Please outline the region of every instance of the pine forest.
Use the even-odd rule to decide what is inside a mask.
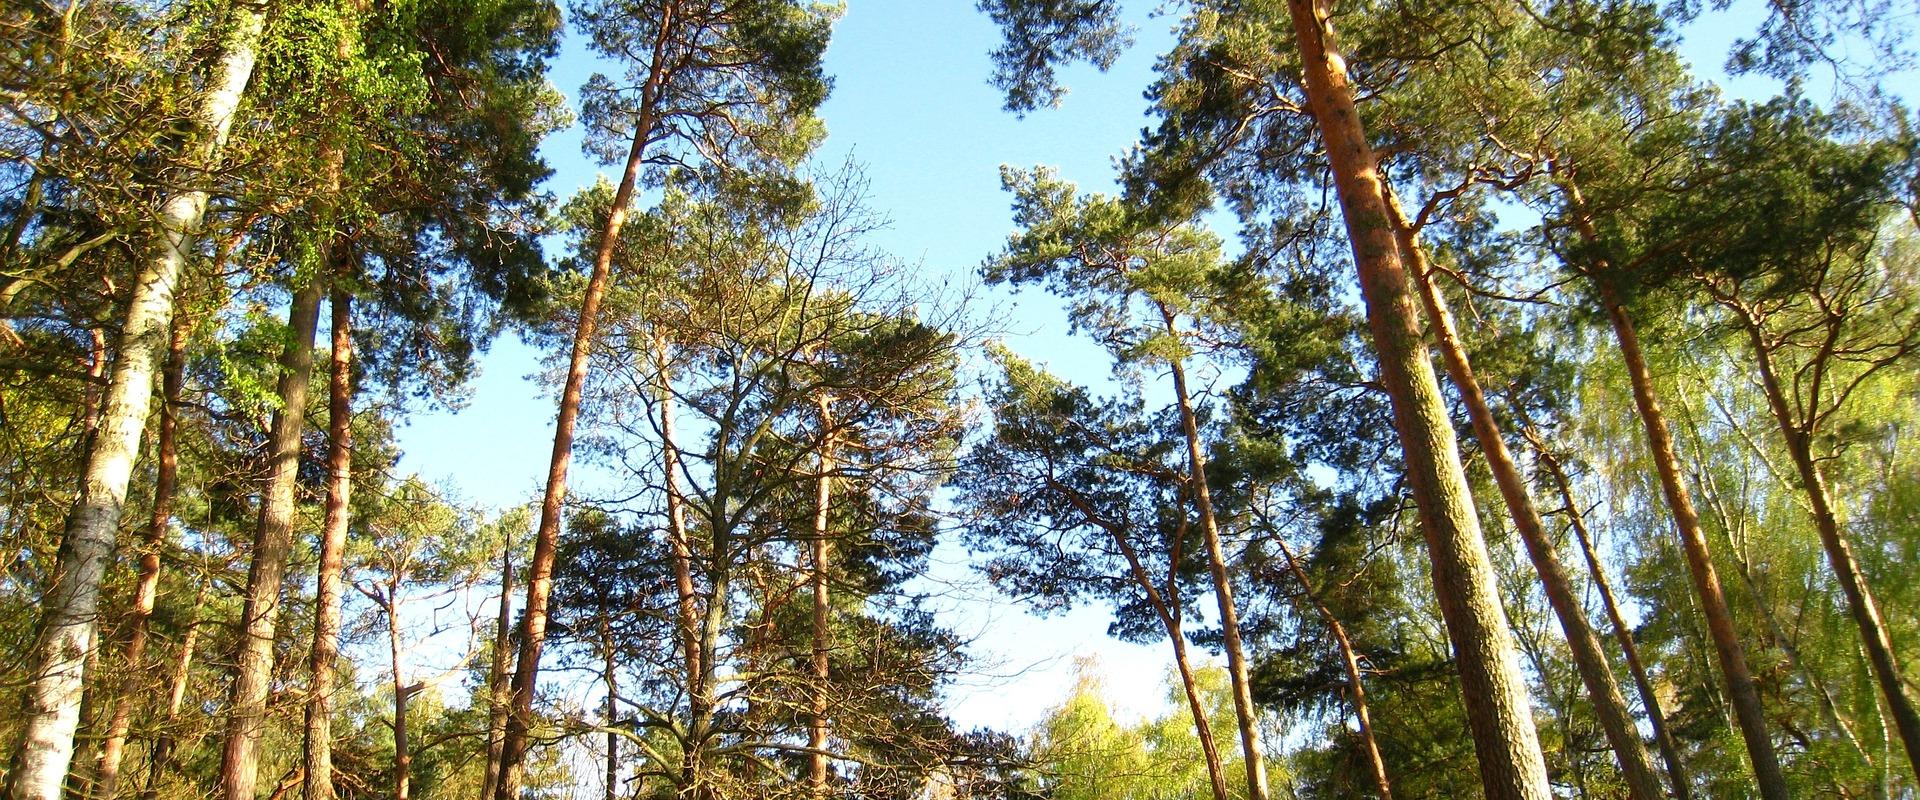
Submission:
[[[1920,782],[1920,0],[0,0],[0,800],[1117,800],[1914,798]]]

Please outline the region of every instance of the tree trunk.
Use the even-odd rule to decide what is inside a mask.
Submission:
[[[167,543],[177,486],[178,468],[177,449],[178,429],[177,408],[182,389],[184,361],[189,328],[181,318],[174,319],[162,381],[162,396],[156,445],[157,463],[153,508],[140,557],[138,578],[130,622],[130,633],[123,657],[127,675],[113,710],[96,775],[95,797],[112,800],[117,794],[126,745],[136,702],[142,695],[141,687],[146,684],[145,657],[161,572],[161,552]]]
[[[208,192],[196,189],[169,194],[162,201],[151,252],[138,268],[116,346],[118,353],[106,395],[101,431],[88,446],[84,490],[67,517],[51,589],[43,599],[40,631],[32,652],[22,737],[9,778],[9,796],[15,800],[58,800],[73,756],[86,656],[95,644],[101,578],[114,545],[151,400],[153,377],[166,344],[174,309],[174,293],[208,202]],[[253,71],[257,45],[264,27],[265,4],[256,0],[234,0],[216,63],[207,79],[208,89],[195,113],[195,138],[182,161],[200,169],[216,168],[243,93]]]
[[[672,4],[666,4],[653,47],[652,67],[641,92],[640,111],[623,173],[597,243],[594,264],[587,283],[572,344],[568,370],[556,419],[556,432],[528,577],[527,600],[522,619],[512,691],[513,707],[502,736],[501,777],[496,790],[496,800],[519,800],[538,665],[545,642],[550,592],[576,424],[596,328],[596,319],[610,274],[612,261],[644,163],[644,154],[654,123],[653,111],[665,74],[665,54],[675,23]]]
[[[1363,744],[1367,754],[1377,794],[1381,800],[1392,800],[1391,783],[1372,727],[1359,660],[1345,627],[1320,598],[1311,581],[1292,551],[1282,538],[1275,536],[1274,541],[1281,549],[1289,570],[1301,585],[1303,594],[1329,628],[1341,653],[1343,667],[1349,681],[1352,701]]]
[[[1436,594],[1452,642],[1484,789],[1491,800],[1546,800],[1551,792],[1523,678],[1517,667],[1514,642],[1497,591],[1497,579],[1487,553],[1445,405],[1420,333],[1417,313],[1400,259],[1373,153],[1354,103],[1345,61],[1334,43],[1332,27],[1312,0],[1289,0],[1288,5],[1301,55],[1307,93],[1323,139],[1356,262],[1383,383],[1390,396],[1410,486],[1420,513],[1431,560]]]
[[[1270,795],[1257,721],[1258,710],[1252,699],[1249,672],[1240,634],[1237,611],[1207,477],[1207,462],[1197,425],[1182,358],[1174,357],[1169,363],[1184,434],[1190,470],[1189,479],[1199,513],[1204,541],[1208,552],[1209,569],[1219,609],[1244,763],[1247,774],[1250,800],[1266,800]],[[1172,315],[1163,306],[1162,313],[1168,332],[1177,335]]]
[[[603,679],[607,688],[605,707],[605,723],[609,731],[605,734],[607,749],[606,757],[603,800],[616,800],[619,780],[619,736],[614,731],[618,714],[618,694],[614,645],[603,624]]]
[[[219,781],[225,800],[254,800],[257,785],[258,749],[264,730],[273,671],[274,651],[282,588],[291,548],[296,507],[295,484],[300,454],[313,356],[313,343],[324,282],[316,277],[295,291],[289,310],[288,337],[281,355],[277,395],[282,406],[274,413],[268,453],[268,473],[261,495],[261,509],[252,549],[240,643],[235,662],[229,723]]]
[[[1831,493],[1826,475],[1813,451],[1814,425],[1818,411],[1810,408],[1803,424],[1795,417],[1779,379],[1758,321],[1743,312],[1739,313],[1756,354],[1756,361],[1763,389],[1798,472],[1820,540],[1835,577],[1847,601],[1848,612],[1857,627],[1875,679],[1885,700],[1913,772],[1920,776],[1920,714],[1906,692],[1901,668],[1884,620],[1847,537],[1841,529],[1839,504]]]
[[[305,765],[304,800],[332,800],[336,797],[331,758],[331,728],[332,696],[336,685],[335,663],[339,655],[344,577],[344,550],[347,543],[352,482],[352,295],[338,279],[331,291],[331,373],[329,385],[329,439],[327,499],[318,559],[315,604],[315,623],[309,661],[311,679],[305,721],[304,757]]]
[[[1574,662],[1602,728],[1614,752],[1634,800],[1659,800],[1666,794],[1598,638],[1585,615],[1585,609],[1552,541],[1477,379],[1446,302],[1434,282],[1425,253],[1411,225],[1388,190],[1386,200],[1401,256],[1421,297],[1447,371],[1467,409],[1472,428],[1498,488],[1563,631]]]
[[[701,671],[698,638],[699,613],[691,569],[691,548],[686,524],[684,500],[679,489],[680,462],[675,429],[674,397],[671,382],[671,359],[664,336],[656,336],[656,352],[663,479],[673,572],[675,577],[679,619],[678,623],[685,668],[689,680]]]
[[[1669,776],[1671,786],[1676,800],[1689,800],[1691,793],[1690,779],[1655,690],[1640,656],[1630,627],[1626,622],[1611,584],[1607,577],[1582,513],[1574,498],[1571,483],[1561,464],[1545,445],[1529,433],[1528,438],[1556,486],[1568,515],[1569,523],[1579,543],[1590,574],[1608,617],[1614,637],[1621,650],[1647,714]]]
[[[511,706],[510,673],[511,622],[513,573],[512,562],[512,533],[508,532],[503,543],[501,558],[501,581],[492,658],[488,675],[489,705],[489,723],[485,765],[480,800],[493,800],[500,775],[500,764],[504,733]]]
[[[816,500],[811,547],[812,571],[810,578],[812,597],[811,625],[812,629],[811,662],[814,685],[809,718],[808,788],[810,795],[818,800],[827,796],[829,767],[827,755],[831,633],[830,624],[831,607],[828,581],[831,547],[829,539],[832,489],[832,472],[836,469],[830,398],[822,396],[818,402],[823,432],[816,482]]]
[[[1727,602],[1690,494],[1683,482],[1677,455],[1631,315],[1603,277],[1594,279],[1631,380],[1635,402],[1647,437],[1657,473],[1677,529],[1720,667],[1728,686],[1728,694],[1754,770],[1757,788],[1764,800],[1786,800],[1789,795],[1759,699]]]
[[[393,733],[394,752],[392,768],[392,800],[409,800],[410,794],[412,756],[408,725],[408,709],[411,697],[419,687],[407,684],[404,678],[401,635],[398,627],[400,615],[399,596],[399,578],[395,575],[386,588],[384,604],[387,610],[394,714],[392,729]]]
[[[1682,478],[1678,456],[1631,315],[1611,283],[1611,265],[1603,258],[1596,258],[1589,277],[1608,318],[1629,376],[1634,400],[1647,437],[1650,453],[1677,531],[1720,668],[1727,683],[1728,695],[1756,777],[1756,787],[1765,800],[1786,800],[1789,794],[1759,699],[1696,509]],[[1580,191],[1571,178],[1563,173],[1556,175],[1558,186],[1566,198],[1576,231],[1589,244],[1597,246],[1602,242]]]
[[[172,770],[173,762],[172,754],[176,740],[175,735],[191,674],[191,667],[199,630],[199,615],[210,593],[211,581],[203,579],[196,592],[188,625],[172,667],[169,683],[167,708],[159,731],[149,751],[150,764],[147,782],[140,794],[140,800],[153,800],[157,797],[161,778]]]
[[[1189,656],[1183,630],[1178,617],[1162,620],[1166,625],[1183,693],[1188,704],[1207,769],[1212,795],[1216,800],[1228,800],[1230,792],[1226,784],[1225,767],[1220,756],[1204,701],[1199,692],[1197,677]]]
[[[1062,493],[1089,522],[1108,533],[1128,564],[1130,572],[1168,636],[1208,773],[1214,800],[1230,800],[1223,767],[1204,702],[1198,691],[1197,679],[1189,658],[1182,625],[1177,571],[1181,560],[1180,542],[1186,538],[1187,528],[1183,523],[1174,539],[1175,545],[1169,559],[1169,571],[1165,595],[1158,589],[1128,538],[1125,530],[1099,517],[1080,495],[1050,479],[1051,488]]]

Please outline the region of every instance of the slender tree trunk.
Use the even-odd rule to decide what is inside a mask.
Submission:
[[[1641,658],[1630,627],[1626,622],[1611,583],[1607,577],[1584,517],[1574,497],[1570,480],[1559,461],[1546,446],[1529,432],[1528,438],[1533,445],[1540,463],[1545,466],[1557,489],[1567,512],[1570,525],[1579,543],[1590,574],[1609,620],[1613,635],[1621,651],[1646,711],[1670,779],[1672,790],[1677,800],[1690,800],[1691,782],[1656,692]]]
[[[316,572],[315,621],[309,660],[311,677],[305,715],[303,800],[335,800],[332,762],[331,715],[341,624],[345,548],[350,518],[352,427],[352,288],[348,282],[355,272],[353,245],[338,218],[346,201],[343,193],[347,155],[343,141],[328,141],[324,156],[326,164],[326,198],[332,218],[327,232],[326,265],[331,271],[330,308],[331,320],[327,494]],[[339,5],[347,15],[335,38],[335,56],[342,65],[353,63],[359,51],[360,35],[358,27],[367,10],[366,0],[347,0]],[[329,110],[336,114],[348,112],[343,91],[333,90]]]
[[[616,800],[619,780],[619,736],[613,731],[618,715],[618,688],[615,668],[614,647],[610,636],[603,625],[604,655],[602,676],[607,688],[605,707],[605,720],[609,731],[605,734],[607,749],[605,764],[604,800]]]
[[[277,394],[282,407],[274,413],[268,448],[268,474],[261,493],[261,509],[252,549],[239,649],[235,661],[229,722],[219,782],[225,800],[254,800],[257,784],[258,750],[264,731],[273,670],[274,651],[283,584],[291,548],[296,509],[295,485],[304,426],[318,312],[325,281],[315,277],[294,292],[289,310],[288,337],[281,355]]]
[[[1311,581],[1292,551],[1282,538],[1277,536],[1273,538],[1286,559],[1288,569],[1301,585],[1303,594],[1329,628],[1341,653],[1343,667],[1349,682],[1356,719],[1380,800],[1392,800],[1391,784],[1372,726],[1359,660],[1345,627],[1320,598]]]
[[[672,565],[675,579],[679,617],[678,627],[686,674],[690,680],[701,671],[698,638],[699,612],[691,568],[691,548],[686,524],[684,499],[679,488],[680,461],[675,430],[674,397],[671,382],[671,359],[664,336],[655,336],[657,368],[663,477]]]
[[[614,254],[634,195],[654,123],[653,110],[665,75],[667,47],[675,27],[672,4],[667,4],[654,41],[651,71],[641,91],[640,110],[622,176],[597,243],[594,264],[587,283],[573,340],[567,375],[557,414],[555,438],[533,551],[528,570],[527,600],[522,620],[512,691],[513,707],[503,737],[500,780],[496,790],[496,800],[519,800],[539,661],[545,643],[549,601],[576,423],[595,336],[597,316],[610,274]]]
[[[694,679],[688,690],[690,722],[683,754],[681,796],[693,800],[707,800],[715,795],[708,773],[707,751],[719,709],[716,693],[717,679],[717,656],[720,632],[730,612],[729,599],[732,585],[731,554],[731,530],[717,514],[714,518],[709,578],[710,596],[702,618],[700,634],[700,659],[702,670]],[[717,512],[724,514],[724,507]]]
[[[1728,696],[1755,774],[1757,789],[1764,800],[1785,800],[1789,795],[1760,701],[1693,501],[1683,479],[1675,446],[1631,315],[1610,281],[1611,264],[1596,258],[1590,278],[1608,318],[1629,375],[1634,400],[1646,434],[1652,459],[1676,528],[1728,692]],[[1568,202],[1575,229],[1586,242],[1597,246],[1601,241],[1578,186],[1563,173],[1555,177]]]
[[[87,452],[84,489],[68,516],[50,590],[43,599],[39,634],[32,653],[22,735],[8,780],[13,800],[58,800],[73,756],[87,654],[95,643],[101,578],[115,540],[152,395],[153,377],[166,344],[174,310],[174,293],[208,202],[207,191],[195,189],[167,195],[162,202],[151,250],[138,268],[116,344],[117,354],[107,391],[100,435],[94,436]],[[216,61],[207,80],[207,90],[195,112],[196,133],[183,162],[196,168],[216,168],[253,66],[265,16],[265,2],[234,0]]]
[[[1841,528],[1839,503],[1831,493],[1826,475],[1813,451],[1815,409],[1809,409],[1804,424],[1796,418],[1774,366],[1772,357],[1757,320],[1739,311],[1753,347],[1763,389],[1798,472],[1826,556],[1847,603],[1848,612],[1857,627],[1875,679],[1885,700],[1912,770],[1920,777],[1920,714],[1905,689],[1902,671],[1885,622],[1851,545]]]
[[[1692,580],[1708,625],[1708,631],[1728,689],[1728,695],[1755,774],[1757,788],[1764,800],[1786,800],[1789,796],[1755,686],[1692,497],[1683,480],[1671,434],[1630,314],[1602,277],[1594,279],[1628,371],[1637,408],[1645,430],[1657,474],[1678,531]]]
[[[1183,693],[1188,704],[1207,769],[1212,795],[1216,800],[1228,800],[1230,793],[1226,784],[1225,767],[1218,750],[1204,701],[1199,692],[1198,680],[1190,659],[1180,620],[1176,617],[1167,617],[1163,615]]]
[[[384,604],[387,610],[394,717],[392,729],[393,733],[394,752],[392,768],[392,800],[410,800],[412,756],[408,723],[408,710],[411,697],[420,687],[407,684],[404,678],[401,635],[398,626],[400,617],[399,582],[397,575],[388,582]]]
[[[1220,758],[1204,701],[1199,693],[1197,679],[1189,658],[1182,625],[1177,569],[1182,560],[1179,542],[1185,541],[1187,529],[1183,523],[1174,539],[1175,545],[1169,559],[1169,574],[1164,594],[1158,589],[1128,537],[1125,530],[1102,519],[1080,495],[1050,479],[1050,488],[1061,493],[1088,521],[1108,533],[1128,564],[1130,572],[1168,636],[1203,755],[1215,800],[1229,800],[1224,765]]]
[[[812,674],[815,684],[811,701],[809,725],[808,784],[810,794],[816,798],[826,798],[828,790],[828,760],[827,755],[831,633],[830,625],[831,603],[828,580],[831,553],[830,528],[832,473],[836,468],[834,450],[833,423],[830,398],[822,396],[818,402],[823,432],[816,482],[816,505],[811,546],[812,572],[810,578],[812,594]]]
[[[344,556],[350,519],[349,505],[352,481],[352,294],[338,279],[330,295],[331,331],[331,365],[329,387],[329,440],[327,497],[318,558],[315,604],[315,623],[309,661],[311,677],[305,720],[305,800],[333,800],[336,795],[331,758],[331,728],[332,698],[336,684],[335,663],[339,656],[344,578]]]
[[[1207,464],[1187,383],[1183,359],[1175,357],[1169,363],[1184,433],[1191,474],[1189,478],[1199,513],[1204,541],[1208,552],[1209,569],[1219,608],[1244,763],[1247,774],[1250,800],[1266,800],[1270,795],[1257,721],[1258,710],[1252,699],[1248,664],[1244,652],[1226,559],[1208,485]],[[1169,333],[1177,334],[1171,313],[1163,307],[1162,312]]]
[[[1636,724],[1571,579],[1546,531],[1543,521],[1477,379],[1446,302],[1435,283],[1425,254],[1415,231],[1388,190],[1387,204],[1402,258],[1421,297],[1447,371],[1467,409],[1474,434],[1563,631],[1574,662],[1602,728],[1614,752],[1634,800],[1660,800],[1665,794],[1658,774],[1641,739]]]
[[[1288,0],[1308,96],[1324,142],[1355,259],[1383,384],[1391,398],[1409,483],[1418,506],[1429,551],[1436,594],[1452,643],[1485,793],[1493,800],[1546,800],[1551,794],[1524,681],[1516,661],[1514,642],[1497,591],[1497,580],[1486,549],[1448,415],[1419,329],[1417,312],[1392,229],[1377,163],[1353,100],[1345,59],[1334,44],[1332,27],[1313,0]]]
[[[137,585],[130,620],[130,634],[123,656],[127,676],[113,710],[96,775],[95,796],[109,800],[115,797],[136,702],[142,696],[141,687],[147,683],[145,660],[161,571],[161,552],[167,543],[177,488],[178,467],[177,450],[177,408],[182,389],[184,363],[189,326],[177,317],[173,324],[162,381],[162,398],[156,444],[157,462],[153,507],[140,557]]]
[[[83,388],[81,421],[82,441],[90,443],[98,431],[102,410],[101,405],[102,393],[101,388],[108,360],[108,351],[105,333],[100,327],[94,327],[89,330],[90,345],[85,365],[88,380]],[[86,491],[85,476],[83,473],[78,488],[81,492]]]
[[[492,659],[488,675],[489,703],[489,724],[485,766],[480,800],[493,800],[500,775],[500,763],[504,733],[511,707],[510,671],[512,622],[511,618],[513,574],[512,559],[512,535],[510,532],[503,543],[501,557],[501,580]]]
[[[154,800],[158,795],[160,780],[173,769],[173,754],[180,717],[191,675],[191,668],[200,626],[200,609],[204,607],[210,592],[211,582],[203,579],[197,589],[188,624],[170,672],[167,708],[159,731],[149,751],[149,771],[146,784],[140,794],[140,800]]]

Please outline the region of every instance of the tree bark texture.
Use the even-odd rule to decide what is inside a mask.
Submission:
[[[174,311],[174,295],[207,206],[208,192],[198,188],[172,192],[162,199],[151,249],[137,269],[116,345],[117,353],[105,399],[100,430],[88,447],[82,492],[66,521],[51,587],[44,598],[39,634],[30,657],[31,667],[22,736],[9,777],[9,796],[15,800],[58,800],[73,756],[87,656],[96,643],[100,583],[116,537],[151,401],[153,378],[166,345]],[[230,8],[217,57],[194,115],[193,139],[181,162],[194,169],[216,168],[255,64],[257,46],[264,28],[266,3],[253,0],[235,0]]]
[[[315,604],[315,621],[309,663],[311,675],[305,722],[304,756],[305,768],[304,800],[335,800],[331,754],[332,696],[336,687],[335,663],[339,656],[344,585],[344,555],[348,534],[352,480],[352,296],[348,289],[336,281],[330,295],[331,333],[331,366],[329,386],[329,439],[327,496],[318,559]]]
[[[1333,29],[1313,0],[1288,0],[1311,108],[1320,128],[1353,251],[1383,382],[1390,396],[1410,486],[1419,510],[1431,560],[1435,590],[1453,647],[1484,789],[1491,800],[1546,800],[1552,795],[1513,641],[1458,452],[1458,445],[1418,326],[1418,316],[1388,214],[1383,185],[1349,85],[1346,62],[1333,40]]]
[[[289,310],[288,338],[281,355],[277,394],[282,407],[274,413],[268,447],[268,471],[261,493],[261,509],[253,543],[238,650],[235,661],[229,722],[220,773],[220,787],[225,800],[254,800],[257,785],[258,749],[264,733],[274,662],[274,651],[284,578],[291,550],[296,509],[295,487],[309,389],[318,311],[325,281],[316,276],[294,291]]]
[[[1444,297],[1436,285],[1427,258],[1412,227],[1390,192],[1385,195],[1401,256],[1422,299],[1444,365],[1467,410],[1472,430],[1568,643],[1572,658],[1634,800],[1660,800],[1666,793],[1597,636],[1587,619],[1585,608],[1553,542],[1547,536],[1544,523],[1481,388]]]
[[[126,677],[114,706],[96,774],[94,795],[109,800],[117,795],[126,746],[137,701],[144,695],[140,688],[147,683],[145,660],[162,567],[161,553],[168,541],[178,480],[178,429],[177,408],[181,394],[189,328],[178,316],[173,322],[162,380],[162,396],[156,440],[156,470],[153,505],[139,561],[137,584],[129,622],[130,632],[123,656]]]

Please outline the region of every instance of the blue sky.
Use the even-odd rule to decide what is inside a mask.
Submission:
[[[826,60],[836,86],[822,113],[831,134],[818,160],[830,166],[851,157],[864,165],[871,184],[871,205],[894,220],[875,242],[939,283],[970,285],[979,262],[1002,244],[1011,228],[1007,198],[999,187],[998,167],[1048,164],[1089,190],[1111,189],[1112,160],[1126,150],[1146,121],[1142,91],[1151,80],[1153,60],[1169,40],[1170,19],[1137,16],[1138,41],[1106,75],[1081,67],[1064,74],[1071,91],[1062,107],[1019,119],[1002,111],[999,93],[986,83],[997,32],[970,0],[850,0]],[[959,723],[1022,730],[1060,701],[1072,681],[1074,656],[1097,655],[1108,692],[1124,715],[1156,712],[1164,705],[1167,648],[1125,645],[1106,638],[1107,612],[1096,607],[1045,620],[1032,617],[978,585],[957,546],[938,550],[932,581],[953,593],[944,601],[949,625],[975,640],[984,675],[954,688],[949,709]],[[507,335],[486,354],[464,410],[416,414],[401,432],[402,469],[449,486],[465,503],[498,508],[536,497],[551,445],[554,400],[548,388],[528,377],[540,369],[541,354]],[[1053,298],[1030,292],[1016,297],[990,293],[1011,347],[1074,380],[1096,384],[1107,378],[1107,356],[1091,344],[1068,339],[1064,320]],[[1738,9],[1710,16],[1690,28],[1688,49],[1701,72],[1714,75],[1730,41],[1759,19]],[[543,152],[557,171],[548,188],[563,198],[606,171],[580,155],[578,129],[552,137]],[[570,98],[597,66],[576,37],[569,38],[550,78]],[[1768,81],[1738,83],[1742,94],[1771,93]],[[576,485],[591,490],[594,473],[576,469]],[[1137,14],[1153,4],[1133,2]]]

